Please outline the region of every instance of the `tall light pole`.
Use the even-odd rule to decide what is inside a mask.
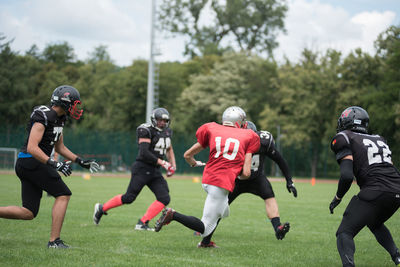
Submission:
[[[152,111],[154,108],[154,57],[156,53],[155,50],[154,38],[155,34],[154,26],[156,17],[156,0],[152,0],[151,24],[151,39],[150,56],[148,66],[148,78],[147,95],[146,116],[146,121],[150,123],[150,118]]]

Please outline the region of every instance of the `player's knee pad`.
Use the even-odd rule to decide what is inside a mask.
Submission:
[[[133,202],[135,200],[137,196],[136,194],[124,194],[123,196],[122,194],[121,200],[123,204],[129,204]]]
[[[165,205],[166,207],[170,202],[170,197],[169,195],[165,195],[163,196],[157,197],[157,201],[158,201]]]
[[[229,216],[230,212],[230,210],[229,205],[227,205],[223,212],[221,216],[221,218],[225,218]]]

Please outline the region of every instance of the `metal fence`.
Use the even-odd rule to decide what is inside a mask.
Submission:
[[[70,150],[84,158],[95,158],[102,167],[102,171],[119,172],[129,172],[130,168],[136,157],[138,152],[135,132],[108,132],[68,128],[64,130],[64,142]],[[291,146],[287,146],[282,142],[280,145],[282,154],[288,163],[293,177],[311,177],[311,145],[296,148]],[[186,136],[175,132],[172,141],[177,164],[177,173],[183,174],[186,173],[194,174],[202,172],[202,168],[191,168],[185,161],[183,157],[184,152],[196,141],[195,136]],[[339,174],[339,170],[328,144],[319,148],[320,154],[317,169],[317,178],[337,178]],[[17,148],[21,147],[26,138],[25,127],[21,126],[20,127],[4,128],[0,128],[0,147]],[[265,169],[267,176],[281,176],[279,170],[272,160],[266,160]],[[203,150],[196,158],[203,161],[207,161],[208,154],[208,150]],[[80,167],[74,164],[74,168],[79,169]]]

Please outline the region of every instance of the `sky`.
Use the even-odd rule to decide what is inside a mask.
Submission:
[[[49,44],[55,44],[67,41],[73,48],[78,59],[85,61],[96,46],[105,45],[114,63],[119,66],[127,66],[137,59],[150,59],[151,0],[0,0],[0,34],[6,37],[6,41],[13,40],[11,46],[12,50],[23,54],[35,43],[41,51]],[[289,10],[285,19],[286,34],[280,34],[277,39],[280,45],[274,52],[274,57],[281,62],[285,56],[294,62],[299,59],[304,48],[308,48],[314,51],[324,51],[329,48],[339,50],[345,55],[357,48],[371,54],[375,53],[373,43],[379,34],[392,25],[400,26],[400,0],[287,0]],[[156,32],[156,42],[161,54],[156,57],[156,61],[184,61],[189,59],[183,55],[185,38],[181,37],[167,37],[165,33]],[[205,12],[203,19],[212,15]]]

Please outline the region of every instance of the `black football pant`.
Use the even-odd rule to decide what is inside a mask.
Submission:
[[[37,213],[38,215],[43,190],[55,197],[62,196],[68,196],[72,194],[70,190],[56,170],[48,165],[42,163],[32,157],[30,158],[18,158],[15,168],[16,173],[20,180],[21,186],[22,206],[30,210],[36,218]]]
[[[131,179],[126,192],[121,198],[123,204],[129,204],[133,202],[139,194],[143,188],[146,184],[154,194],[157,200],[166,206],[170,203],[170,198],[168,185],[166,181],[163,177],[159,168],[139,161],[136,161],[133,165],[131,171]]]
[[[240,194],[245,193],[250,193],[258,196],[264,200],[269,198],[273,198],[274,197],[274,193],[271,185],[268,179],[263,175],[260,175],[256,177],[248,180],[244,180],[236,179],[235,182],[235,186],[232,192],[230,192],[228,197],[229,201],[230,205]]]
[[[342,221],[336,233],[337,239],[337,246],[342,262],[343,266],[354,266],[354,259],[355,245],[353,239],[366,225],[374,235],[377,240],[388,252],[392,257],[396,254],[397,248],[389,231],[384,224],[398,209],[400,206],[400,193],[393,193],[376,191],[364,189],[358,195],[353,197],[344,212]]]

